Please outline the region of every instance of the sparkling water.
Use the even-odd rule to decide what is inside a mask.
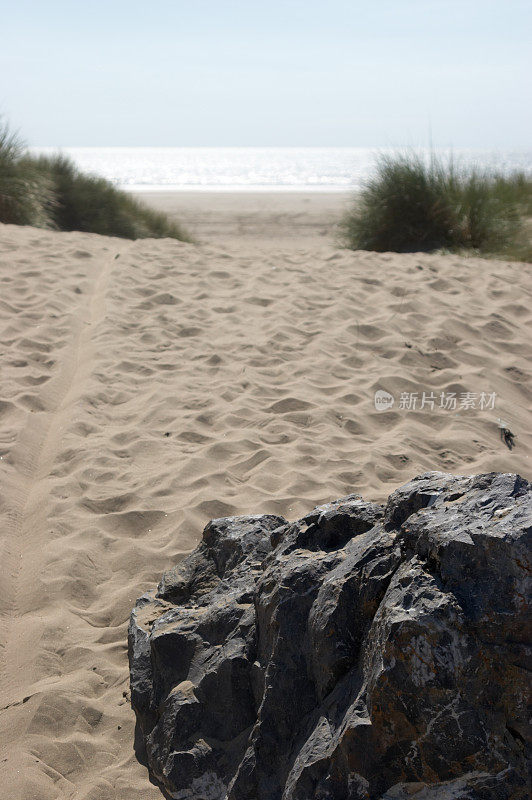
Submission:
[[[35,148],[31,152],[51,154],[61,152],[72,158],[82,170],[102,176],[123,188],[138,191],[146,190],[159,191],[343,191],[356,190],[371,173],[379,153],[399,152],[390,149],[323,147],[93,147]],[[448,150],[436,150],[437,155],[447,158],[451,155],[459,166],[472,165],[507,172],[520,169],[532,175],[532,150],[494,152],[485,150],[455,149],[452,153]]]

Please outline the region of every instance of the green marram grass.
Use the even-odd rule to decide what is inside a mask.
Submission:
[[[24,158],[24,148],[16,135],[12,134],[7,126],[0,126],[0,222],[41,227],[51,227],[53,223],[54,196],[50,179],[38,169],[34,161]]]
[[[14,224],[27,225],[64,231],[81,231],[130,239],[147,238],[170,238],[186,241],[191,241],[185,231],[164,214],[150,209],[103,178],[81,172],[72,161],[62,155],[34,157],[28,155],[18,137],[10,132],[6,124],[0,127],[0,222]]]
[[[342,239],[348,248],[378,251],[407,252],[446,250],[455,252],[474,251],[483,255],[495,255],[532,261],[532,247],[525,220],[532,215],[532,180],[522,173],[506,176],[476,169],[460,170],[451,162],[445,163],[432,156],[428,161],[416,153],[396,156],[383,156],[378,160],[375,174],[363,187],[341,225]]]
[[[151,237],[156,238],[166,237],[182,240],[187,239],[184,231],[164,214],[151,210],[126,193],[118,189],[106,179],[79,171],[71,160],[62,155],[50,157],[41,156],[35,159],[29,159],[50,182],[53,188],[55,203],[53,218],[57,229],[65,231],[81,231],[132,239]]]

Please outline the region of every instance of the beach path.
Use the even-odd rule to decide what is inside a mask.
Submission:
[[[268,512],[296,519],[314,505],[355,491],[378,501],[412,477],[429,469],[466,473],[500,470],[531,476],[530,265],[453,256],[355,253],[336,248],[330,240],[275,243],[188,244],[167,240],[128,241],[0,225],[0,779],[11,797],[23,800],[153,800],[162,796],[134,754],[134,718],[130,708],[126,643],[128,615],[136,599],[199,540],[203,525],[214,516]],[[500,440],[497,418],[502,418],[518,438],[512,451]],[[376,410],[373,395],[381,389],[395,397],[392,409]],[[440,407],[441,394],[457,397],[457,407]],[[403,396],[417,395],[415,406],[407,407]]]

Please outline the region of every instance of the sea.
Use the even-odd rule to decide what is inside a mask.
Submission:
[[[373,172],[378,155],[410,152],[406,149],[345,147],[62,147],[32,147],[32,153],[52,154],[60,152],[70,157],[83,170],[106,178],[119,187],[130,191],[321,191],[332,192],[358,190]],[[508,173],[518,169],[532,175],[532,150],[516,150],[500,151],[473,149],[434,149],[435,154],[444,160],[452,158],[455,164],[466,167],[471,166]],[[429,158],[431,151],[415,149]]]

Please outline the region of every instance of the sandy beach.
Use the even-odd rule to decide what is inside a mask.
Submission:
[[[337,224],[352,200],[352,194],[347,192],[318,192],[278,191],[232,192],[220,191],[200,192],[196,191],[168,192],[143,191],[133,192],[134,196],[156,210],[164,212],[171,219],[181,223],[199,243],[206,242],[240,249],[249,245],[253,251],[259,246],[267,247],[299,247],[303,250],[325,243],[334,245],[338,237]]]
[[[134,241],[0,224],[0,334],[2,366],[0,392],[0,642],[0,775],[9,797],[22,800],[158,800],[162,795],[134,754],[134,715],[130,708],[126,643],[128,615],[136,599],[198,542],[204,524],[215,516],[267,512],[297,518],[315,505],[355,491],[377,502],[410,478],[429,469],[463,473],[511,471],[530,479],[531,409],[530,265],[454,255],[380,254],[342,250],[336,242],[336,223],[348,199],[345,194],[142,193],[143,200],[183,221],[198,243],[157,240]],[[513,451],[501,441],[497,419],[502,419],[517,438]],[[394,396],[393,408],[376,410],[373,396],[380,389]]]

